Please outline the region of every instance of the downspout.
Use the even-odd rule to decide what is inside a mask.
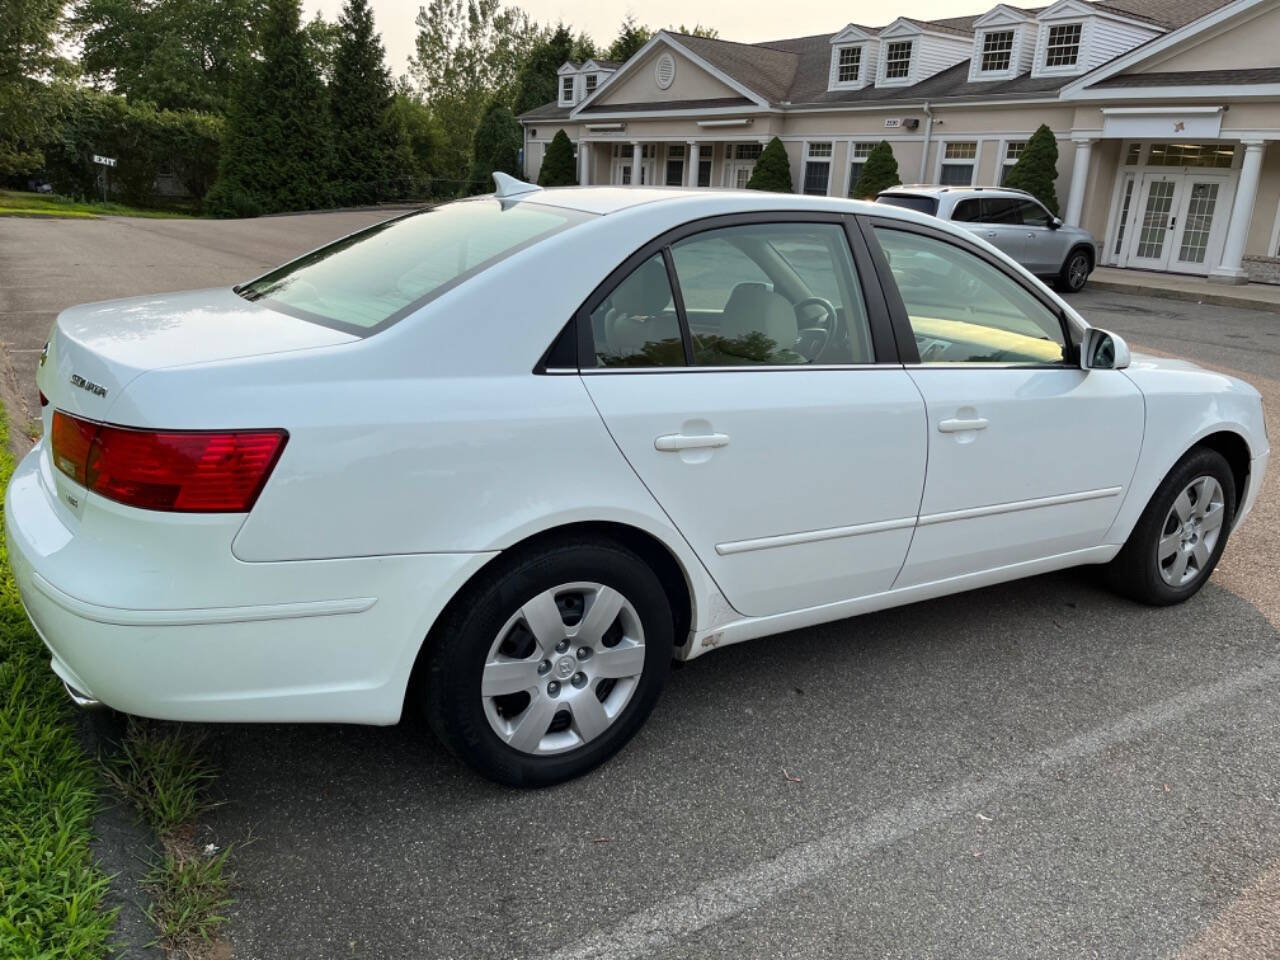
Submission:
[[[922,109],[926,117],[926,121],[920,165],[918,183],[926,183],[927,162],[934,116],[928,101],[924,101]]]

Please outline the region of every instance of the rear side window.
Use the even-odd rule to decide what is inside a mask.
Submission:
[[[928,196],[904,194],[879,195],[876,202],[914,210],[931,215],[936,215],[938,206],[937,199]]]
[[[495,199],[485,198],[447,204],[382,223],[309,253],[239,288],[240,295],[297,317],[363,335],[383,329],[439,295],[521,249],[589,218],[593,215],[528,203],[504,204]]]
[[[982,219],[981,214],[980,201],[976,198],[958,201],[952,213],[952,220],[959,222],[977,222]]]
[[[602,367],[641,367],[684,366],[685,356],[681,328],[665,263],[661,254],[655,254],[628,275],[592,313],[590,318],[597,364]]]

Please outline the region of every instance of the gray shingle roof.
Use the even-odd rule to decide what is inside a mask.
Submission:
[[[1099,88],[1124,87],[1187,86],[1201,85],[1205,86],[1280,83],[1280,67],[1196,71],[1178,71],[1143,73],[1122,73],[1097,82],[1093,86]]]
[[[677,42],[721,71],[773,103],[784,101],[795,77],[799,59],[795,54],[763,46],[680,34],[670,34]]]

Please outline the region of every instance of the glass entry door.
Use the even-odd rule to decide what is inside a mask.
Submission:
[[[1154,270],[1207,274],[1220,256],[1233,186],[1230,175],[1207,173],[1186,173],[1180,174],[1146,173],[1139,175],[1132,191],[1137,197],[1137,203],[1125,203],[1127,208],[1118,228],[1117,247],[1123,247],[1122,262],[1125,266]]]

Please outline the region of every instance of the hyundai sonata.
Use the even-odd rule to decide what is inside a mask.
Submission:
[[[1118,589],[1148,604],[1180,603],[1200,590],[1257,494],[1270,452],[1258,392],[1237,379],[1178,361],[1132,356],[1121,337],[1096,329],[1008,257],[972,234],[914,211],[836,199],[760,193],[613,188],[544,190],[500,176],[498,194],[439,206],[373,226],[236,287],[77,306],[59,315],[38,372],[45,437],[18,467],[6,495],[10,557],[26,608],[74,698],[149,717],[199,721],[397,722],[405,709],[422,709],[444,744],[486,776],[508,784],[547,785],[585,772],[623,747],[654,707],[671,664],[739,641],[1075,565],[1102,564]]]

